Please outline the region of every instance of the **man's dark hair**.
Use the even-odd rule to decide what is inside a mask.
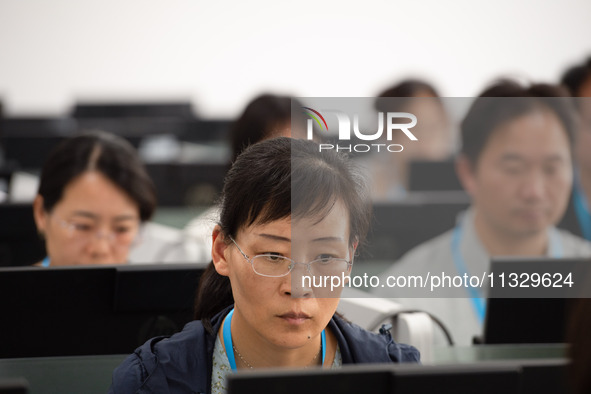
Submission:
[[[565,86],[573,97],[581,97],[581,87],[587,80],[591,78],[591,56],[586,61],[581,64],[573,66],[566,71],[561,78],[561,84]]]
[[[548,110],[555,114],[563,126],[572,148],[576,123],[572,104],[568,98],[568,94],[564,88],[547,84],[534,84],[528,87],[523,87],[514,81],[503,80],[494,84],[485,90],[481,94],[473,103],[461,124],[461,153],[465,155],[473,165],[476,165],[481,154],[494,131],[500,126],[521,116],[540,110]]]

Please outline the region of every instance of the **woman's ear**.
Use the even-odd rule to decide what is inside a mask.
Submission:
[[[354,240],[352,247],[353,251],[353,254],[355,254],[358,246],[359,244],[359,240],[356,236],[355,242]]]
[[[42,195],[37,195],[34,200],[33,205],[33,209],[34,219],[36,224],[37,230],[40,234],[45,234],[46,230],[47,223],[48,217],[47,213],[45,210],[43,205],[44,201]]]
[[[220,226],[216,225],[212,233],[212,260],[215,268],[218,273],[223,276],[229,276],[229,265],[226,257],[228,250],[228,245],[225,238]]]
[[[359,240],[358,237],[355,237],[355,239],[350,247],[350,261],[353,262],[354,262],[354,258],[356,255],[357,248],[359,244]]]

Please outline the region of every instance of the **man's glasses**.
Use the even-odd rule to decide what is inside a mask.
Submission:
[[[260,276],[271,277],[282,277],[288,275],[294,268],[298,264],[302,264],[306,266],[308,273],[314,276],[338,276],[349,273],[352,265],[352,262],[342,258],[338,258],[329,256],[316,259],[307,263],[298,263],[293,260],[283,256],[272,254],[264,254],[251,257],[244,253],[240,247],[232,237],[229,237],[242,255],[251,265],[254,272]]]

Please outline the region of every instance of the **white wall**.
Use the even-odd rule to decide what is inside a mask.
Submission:
[[[499,75],[510,75],[533,80],[556,80],[565,67],[591,54],[591,2],[587,0],[514,0],[476,1],[410,0],[302,1],[256,0],[252,1],[150,0],[0,0],[0,95],[9,114],[42,113],[64,113],[77,98],[128,99],[172,98],[192,100],[199,114],[208,117],[235,116],[252,96],[265,89],[302,96],[372,96],[398,78],[409,76],[425,77],[434,82],[445,96],[473,96],[486,84]]]

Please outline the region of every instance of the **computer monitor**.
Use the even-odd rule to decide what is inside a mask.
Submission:
[[[542,275],[546,272],[558,272],[557,269],[573,272],[574,283],[589,277],[583,272],[591,263],[589,259],[579,258],[557,259],[540,257],[538,258],[508,258],[492,259],[490,271],[494,274],[498,284],[488,289],[488,295],[484,328],[483,344],[522,344],[545,343],[560,343],[565,342],[566,328],[571,309],[578,298],[573,298],[577,289],[566,285],[559,287],[544,288],[527,282],[521,282],[525,286],[510,287],[508,283],[509,276],[505,275],[507,280],[504,287],[500,287],[499,272],[521,272],[525,273],[534,271]],[[546,290],[557,290],[556,295],[549,297]],[[518,278],[525,278],[519,274]]]
[[[156,185],[158,201],[160,206],[172,207],[177,206],[193,206],[197,205],[206,206],[212,205],[217,199],[221,192],[225,175],[229,167],[229,163],[204,162],[199,163],[161,163],[147,164],[146,168],[149,175]]]
[[[521,389],[521,394],[535,394],[542,393],[565,394],[570,394],[568,374],[570,365],[570,361],[566,358],[555,358],[551,359],[538,359],[512,360],[508,363],[515,365],[516,364],[520,366],[522,370]]]
[[[447,160],[445,161],[411,161],[409,168],[409,185],[408,187],[410,191],[452,191],[463,190],[455,170],[455,164],[453,160]]]
[[[192,106],[190,102],[155,102],[101,103],[81,102],[76,104],[72,112],[73,118],[122,118],[145,117],[163,117],[194,118]]]
[[[520,393],[521,369],[515,365],[505,365],[501,363],[479,363],[474,364],[437,365],[433,366],[411,366],[401,365],[393,368],[393,392],[399,394],[426,394],[435,392],[445,394],[468,394],[477,393],[481,394],[504,393]]]
[[[114,354],[125,354],[130,353],[149,338],[159,335],[168,335],[181,330],[184,325],[193,319],[194,297],[203,268],[193,264],[162,264],[158,265],[136,265],[33,268],[0,268],[0,309],[3,315],[0,327],[0,337],[6,339],[0,347],[0,358]]]
[[[485,320],[484,339],[484,344],[515,344],[538,343],[560,343],[565,342],[566,324],[569,309],[570,299],[556,298],[494,298],[487,301],[487,315]]]
[[[521,369],[516,365],[508,366],[497,363],[482,363],[473,365],[465,364],[437,366],[392,364],[375,364],[347,365],[340,369],[326,370],[321,369],[248,371],[228,375],[228,394],[238,394],[268,392],[287,394],[324,394],[328,393],[343,394],[373,393],[378,394],[394,393],[399,394],[468,394],[519,393]]]
[[[4,203],[0,205],[0,237],[0,267],[30,265],[40,261],[45,257],[45,245],[37,231],[33,216],[33,211],[32,204],[22,204]]]
[[[0,192],[8,193],[10,184],[14,170],[13,168],[5,166],[2,166],[2,158],[3,160],[2,151],[2,147],[0,143]]]
[[[200,143],[215,141],[226,143],[229,138],[230,130],[233,121],[226,119],[206,119],[208,120],[199,119],[190,123],[185,134],[180,138],[184,141]]]
[[[4,148],[5,158],[8,164],[27,170],[37,170],[41,168],[47,157],[57,144],[66,138],[77,134],[77,124],[74,119],[68,118],[16,117],[14,118],[5,118],[0,120],[1,139],[0,144]]]
[[[21,378],[0,378],[0,394],[27,394],[29,391],[29,386],[26,380]]]
[[[139,148],[146,138],[166,135],[173,136],[178,140],[188,132],[194,122],[192,119],[188,119],[171,117],[151,117],[121,118],[115,117],[111,118],[104,117],[100,118],[85,118],[77,119],[78,127],[80,131],[101,130],[117,135],[125,139],[132,144],[135,148]]]
[[[462,192],[454,192],[452,193],[411,193],[404,201],[384,203],[374,203],[374,211],[372,224],[367,239],[367,246],[361,252],[359,260],[380,260],[394,261],[412,248],[454,227],[457,221],[459,214],[467,209],[469,205],[469,198]]]

